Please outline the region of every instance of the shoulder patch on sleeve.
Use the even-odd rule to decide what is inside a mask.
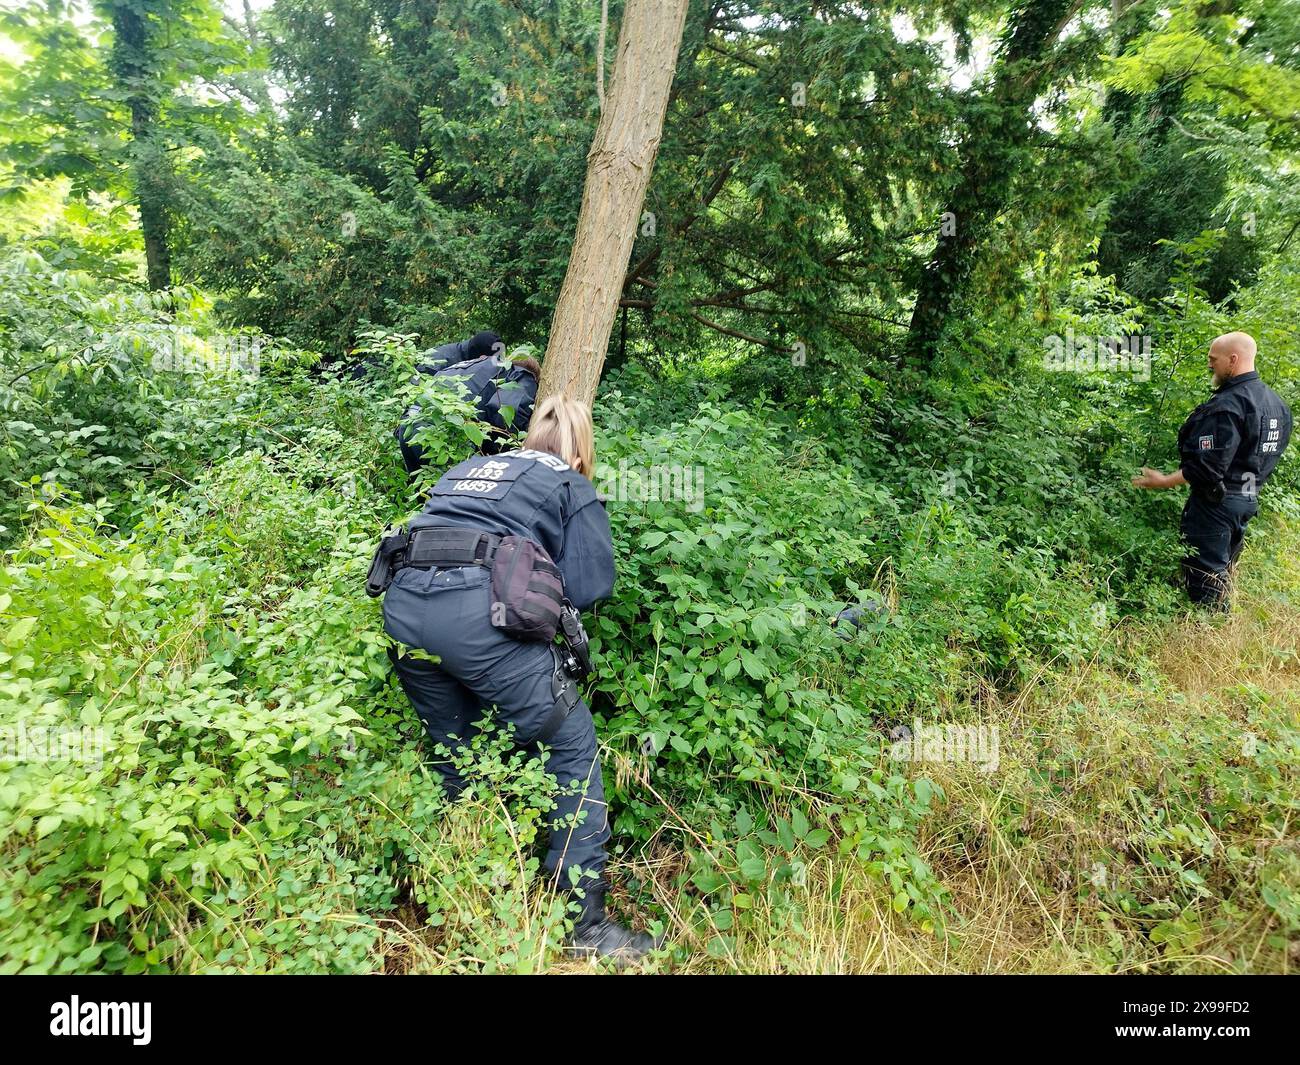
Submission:
[[[1213,450],[1214,446],[1214,439],[1213,435],[1203,435],[1199,437],[1199,450]]]

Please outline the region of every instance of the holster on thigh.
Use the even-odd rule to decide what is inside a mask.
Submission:
[[[534,738],[534,742],[545,743],[550,741],[581,701],[576,680],[564,669],[558,649],[552,646],[552,655],[554,663],[551,678],[551,691],[555,706]]]

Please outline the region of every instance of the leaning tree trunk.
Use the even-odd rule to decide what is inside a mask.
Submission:
[[[114,39],[110,63],[118,84],[126,96],[131,116],[131,141],[129,149],[132,178],[144,245],[149,289],[167,289],[170,284],[169,213],[168,205],[170,165],[157,123],[157,88],[150,49],[152,44],[147,16],[139,3],[124,2],[111,4]]]
[[[569,264],[554,314],[539,390],[539,400],[559,391],[590,404],[595,396],[662,130],[689,0],[626,0],[613,76],[589,155],[584,194]]]

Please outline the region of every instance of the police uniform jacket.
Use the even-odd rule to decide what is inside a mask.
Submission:
[[[561,571],[566,597],[581,611],[612,595],[615,573],[611,533],[607,513],[591,482],[555,455],[524,448],[488,457],[476,455],[452,468],[437,482],[422,513],[409,524],[412,532],[425,527],[450,526],[529,538],[544,548]]]
[[[1193,411],[1180,430],[1178,440],[1183,475],[1196,493],[1213,497],[1220,482],[1229,492],[1253,495],[1273,472],[1289,441],[1292,429],[1292,414],[1286,403],[1262,381],[1257,372],[1251,371],[1231,377],[1217,388],[1212,397]]]

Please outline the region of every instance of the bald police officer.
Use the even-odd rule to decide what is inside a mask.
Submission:
[[[1241,551],[1245,526],[1258,510],[1258,492],[1274,470],[1292,432],[1292,414],[1287,404],[1263,382],[1255,368],[1256,342],[1245,332],[1233,332],[1217,337],[1210,346],[1208,364],[1216,387],[1213,396],[1194,410],[1181,427],[1178,438],[1181,467],[1169,475],[1147,467],[1131,483],[1142,489],[1165,489],[1187,484],[1191,489],[1182,514],[1181,533],[1190,551],[1181,564],[1189,597],[1196,604],[1226,609],[1229,574]]]

